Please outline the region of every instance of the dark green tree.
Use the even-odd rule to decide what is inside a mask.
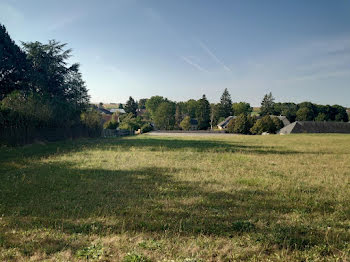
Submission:
[[[272,134],[276,132],[278,129],[276,125],[269,115],[267,115],[257,120],[254,125],[250,130],[251,133],[254,134],[262,134],[263,132],[267,132]]]
[[[183,117],[181,109],[181,105],[178,103],[177,105],[176,103],[175,118],[175,127],[179,129],[180,128],[180,124],[183,119]]]
[[[275,114],[274,113],[274,102],[275,98],[273,96],[271,92],[270,93],[265,95],[261,103],[260,113],[262,116],[269,115]]]
[[[8,94],[16,90],[29,91],[28,80],[28,75],[29,65],[26,59],[26,55],[15,43],[10,37],[6,30],[5,26],[0,24],[0,101]]]
[[[224,117],[225,118],[232,115],[232,102],[231,97],[226,87],[221,97],[220,102],[220,109],[219,113],[220,117]]]
[[[209,128],[210,126],[210,105],[204,94],[202,97],[202,98],[197,101],[196,116],[198,123],[198,129],[203,130],[205,130]]]
[[[144,98],[142,100],[141,98],[138,102],[138,109],[146,109],[146,103],[148,99]]]
[[[193,99],[191,99],[189,100],[184,103],[184,112],[182,112],[186,115],[191,116],[189,117],[194,118],[196,117],[197,105],[198,107],[197,103],[199,102]]]
[[[302,107],[297,111],[296,116],[296,120],[301,121],[310,121],[314,120],[314,114],[312,110],[308,107]]]
[[[231,119],[228,125],[228,132],[231,133],[246,134],[250,134],[250,130],[253,126],[255,123],[255,118],[249,115],[242,113],[234,119]]]
[[[135,117],[136,115],[136,114],[138,106],[134,99],[130,96],[128,100],[125,105],[124,109],[126,113],[130,113],[134,115]]]
[[[219,104],[215,104],[214,103],[210,104],[211,109],[210,112],[210,124],[212,130],[218,123],[220,117],[219,114]]]
[[[154,115],[154,119],[155,124],[158,129],[170,130],[174,128],[175,120],[175,116],[174,118],[175,112],[175,104],[172,102],[162,102],[158,107]]]

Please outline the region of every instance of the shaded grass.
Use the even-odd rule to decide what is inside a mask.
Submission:
[[[53,259],[60,260],[100,259],[118,261],[140,257],[153,261],[194,259],[206,261],[259,260],[316,260],[324,257],[348,259],[350,246],[350,207],[349,202],[350,136],[344,135],[247,136],[212,137],[153,137],[145,135],[136,138],[81,140],[30,146],[19,148],[0,148],[0,260]]]

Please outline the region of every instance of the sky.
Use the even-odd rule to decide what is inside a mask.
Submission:
[[[271,91],[278,102],[292,101],[296,102],[309,101],[322,104],[339,104],[350,108],[350,0],[287,0],[283,1],[269,0],[217,0],[103,0],[59,0],[0,0],[0,23],[5,25],[10,35],[18,43],[32,41],[39,41],[45,43],[51,38],[67,44],[74,51],[70,62],[79,62],[92,102],[124,102],[131,96],[137,99],[160,95],[175,101],[184,101],[192,98],[197,100],[205,93],[210,102],[218,102],[224,89],[228,89],[234,102],[245,101],[257,107],[265,94]]]

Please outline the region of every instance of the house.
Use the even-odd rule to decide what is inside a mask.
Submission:
[[[114,114],[110,111],[104,108],[100,107],[99,106],[96,110],[103,115],[111,115]]]
[[[114,113],[125,114],[126,113],[124,109],[115,108],[111,108],[113,109],[110,109],[110,112]]]
[[[278,133],[281,134],[305,133],[349,133],[350,135],[350,123],[342,122],[329,122],[323,121],[325,122],[309,121],[297,121],[288,125],[281,129]]]
[[[191,125],[190,130],[197,130],[198,128],[198,121],[195,119],[191,119],[190,122]]]
[[[235,119],[237,117],[235,116],[230,116],[228,117],[217,125],[219,129],[226,129],[231,119]]]

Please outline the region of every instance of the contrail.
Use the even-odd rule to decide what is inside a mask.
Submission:
[[[187,63],[195,68],[200,71],[203,72],[210,73],[205,69],[203,68],[199,65],[188,58],[183,56],[181,56],[181,59],[185,61]]]
[[[231,72],[231,69],[224,64],[208,47],[201,41],[199,41],[200,46],[206,51],[208,55],[212,57],[212,59],[222,66],[223,66],[223,68],[227,71]]]

